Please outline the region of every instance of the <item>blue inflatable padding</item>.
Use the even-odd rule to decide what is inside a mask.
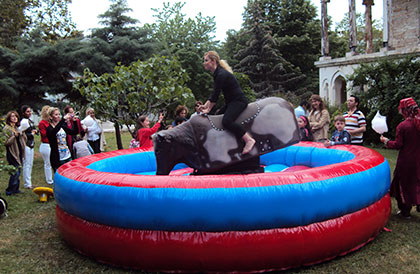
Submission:
[[[310,167],[318,167],[347,161],[353,159],[354,155],[348,151],[342,150],[310,147],[290,146],[283,149],[277,150],[261,156],[260,159],[261,164],[267,166],[274,164],[280,164],[288,166],[303,165]],[[149,152],[136,153],[118,156],[111,158],[107,158],[90,164],[87,168],[98,171],[115,173],[136,174],[141,174],[146,175],[155,174],[156,168],[156,160],[153,151]],[[188,167],[186,164],[180,163],[175,166],[173,170],[175,170]]]
[[[289,166],[281,164],[272,164],[264,167],[264,171],[265,173],[272,172],[280,172],[288,168]]]
[[[140,175],[156,175],[156,159],[153,151],[146,152],[129,154],[118,156],[111,158],[106,158],[95,162],[87,166],[87,168],[92,169],[98,171],[114,173],[137,174]],[[180,169],[188,167],[185,163],[179,163],[172,169],[175,170]]]
[[[269,165],[281,163],[282,164],[286,164],[286,152],[289,147],[282,149],[271,152],[260,156],[260,163],[267,166]]]
[[[135,174],[139,173],[152,171],[156,171],[156,161],[153,150],[152,152],[145,152],[128,154],[104,159],[93,163],[87,166],[87,168],[92,169],[98,171],[114,173],[118,173]]]
[[[388,192],[390,179],[389,164],[385,161],[379,165],[359,173],[341,176],[339,168],[336,172],[339,176],[327,180],[296,184],[241,188],[207,188],[201,189],[121,187],[80,182],[56,174],[54,189],[57,203],[64,211],[92,222],[118,227],[134,229],[176,231],[224,231],[265,229],[301,226],[334,218],[359,210],[379,200]],[[308,152],[305,147],[299,147],[303,152],[288,148],[284,152],[272,152],[278,157],[266,155],[264,161],[276,164],[273,158],[293,157],[300,164],[313,165],[317,166],[352,158],[350,152],[331,149],[316,149]],[[115,164],[102,160],[88,166],[108,171],[111,166],[115,172],[139,170],[151,168],[155,163],[149,153],[129,154],[134,158],[114,160]],[[141,162],[140,167],[133,165]],[[124,168],[125,163],[131,165]],[[324,160],[319,158],[330,158]]]
[[[145,172],[134,173],[137,175],[156,175],[156,171],[143,171]]]
[[[267,166],[272,164],[281,163],[288,166],[301,165],[312,167],[317,167],[324,166],[332,164],[340,163],[354,159],[355,156],[351,152],[343,150],[332,149],[311,147],[290,146],[279,150],[260,156],[260,163]]]

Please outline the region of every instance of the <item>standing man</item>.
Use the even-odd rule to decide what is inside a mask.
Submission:
[[[296,118],[299,118],[300,116],[304,116],[308,117],[309,115],[309,111],[310,105],[308,101],[304,100],[302,100],[299,106],[294,109],[295,114]]]
[[[345,129],[350,133],[351,137],[351,144],[356,145],[363,145],[363,134],[366,130],[366,120],[364,114],[358,109],[359,103],[359,99],[356,95],[352,95],[348,98],[347,103],[348,111],[343,114],[345,121]]]

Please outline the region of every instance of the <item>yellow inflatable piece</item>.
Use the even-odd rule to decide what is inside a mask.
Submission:
[[[48,187],[37,187],[32,191],[36,194],[39,195],[39,200],[42,202],[47,202],[49,197],[54,195],[53,193],[53,189]]]

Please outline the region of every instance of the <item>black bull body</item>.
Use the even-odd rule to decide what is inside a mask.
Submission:
[[[222,115],[196,115],[186,122],[171,129],[158,132],[154,137],[154,147],[157,164],[157,175],[167,175],[177,163],[185,163],[200,174],[215,173],[219,170],[232,165],[248,161],[261,155],[300,142],[300,134],[293,108],[287,101],[276,97],[270,97],[249,104],[247,109],[243,111],[236,121],[241,124],[244,128],[256,141],[252,150],[245,155],[241,154],[244,144],[243,140],[238,140],[232,133],[222,128]]]

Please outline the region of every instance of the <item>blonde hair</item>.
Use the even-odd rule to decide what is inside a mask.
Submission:
[[[211,60],[216,62],[216,64],[221,66],[222,68],[231,73],[233,73],[233,72],[232,68],[228,65],[227,61],[223,60],[221,60],[219,54],[215,51],[207,51],[204,56],[208,56]]]
[[[89,112],[91,111],[95,111],[94,110],[92,107],[88,107],[86,110],[86,112],[85,112],[87,116],[90,116]]]
[[[55,111],[59,111],[60,112],[58,108],[56,107],[49,107],[47,112],[48,114],[48,122],[51,123],[53,119],[52,120],[52,115]]]
[[[47,121],[48,121],[48,109],[51,107],[48,105],[46,105],[42,107],[41,112],[41,116],[42,120]]]

